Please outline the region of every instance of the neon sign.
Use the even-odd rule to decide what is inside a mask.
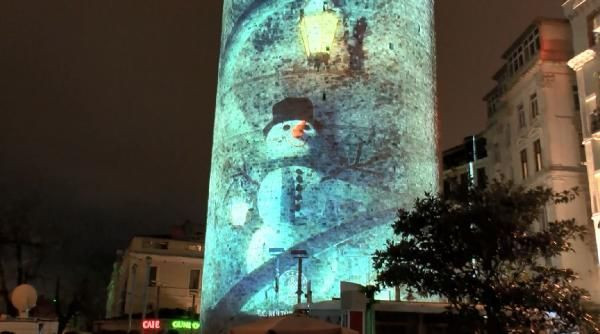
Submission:
[[[196,330],[200,328],[200,323],[199,321],[181,320],[176,320],[172,321],[171,325],[173,329],[191,329]]]
[[[142,324],[142,328],[145,329],[160,329],[160,320],[144,320]]]

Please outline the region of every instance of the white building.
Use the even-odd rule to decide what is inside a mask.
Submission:
[[[596,56],[600,49],[598,45],[600,38],[600,0],[580,0],[576,1],[570,0],[563,3],[563,10],[570,21],[573,35],[573,46],[575,55],[567,64],[576,72],[580,113],[585,151],[585,164],[587,169],[592,215],[592,219],[594,223],[594,233],[597,245],[600,245],[600,232],[598,228],[600,221],[600,199],[599,195],[600,187],[600,114],[597,100],[600,95],[599,88],[598,74],[600,70],[600,63]],[[597,253],[596,260],[600,258]]]
[[[571,30],[568,21],[555,19],[537,19],[515,41],[502,56],[507,63],[493,76],[498,85],[484,98],[488,106],[488,124],[484,135],[487,139],[488,164],[488,175],[492,178],[502,177],[527,187],[544,186],[560,191],[578,187],[581,195],[567,205],[547,205],[544,212],[540,212],[538,228],[544,229],[549,221],[575,218],[578,223],[590,228],[587,240],[574,242],[575,253],[568,253],[545,261],[553,266],[573,268],[581,277],[577,284],[588,290],[595,302],[600,302],[600,282],[598,274],[596,245],[590,213],[590,202],[588,198],[588,179],[583,164],[581,123],[579,113],[579,102],[575,77],[566,62],[572,57]]]
[[[146,311],[158,316],[157,310],[169,310],[171,314],[177,310],[192,314],[199,314],[200,308],[200,285],[202,273],[203,257],[203,248],[199,241],[178,240],[167,238],[143,237],[134,237],[131,241],[128,248],[123,252],[114,264],[113,273],[108,288],[108,295],[106,311],[106,319],[123,317],[130,314],[141,314],[144,309],[144,301],[146,301]]]

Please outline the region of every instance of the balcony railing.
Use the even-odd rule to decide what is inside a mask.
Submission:
[[[583,4],[583,3],[587,1],[588,0],[574,0],[573,3],[573,9],[577,8],[578,7]]]

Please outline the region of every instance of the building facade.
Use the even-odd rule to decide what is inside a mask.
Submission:
[[[194,241],[179,240],[161,237],[134,237],[125,251],[121,253],[114,264],[112,276],[108,288],[108,294],[106,310],[106,319],[123,318],[131,314],[140,319],[142,312],[152,313],[155,318],[166,311],[170,314],[199,314],[200,308],[200,298],[203,261],[202,255],[203,249],[200,242]]]
[[[391,235],[390,225],[398,208],[411,205],[416,195],[437,191],[438,177],[435,119],[433,0],[374,1],[270,0],[224,0],[223,25],[208,209],[202,315],[206,333],[219,334],[248,316],[288,311],[309,293],[314,301],[327,300],[339,294],[340,280],[368,284],[374,277],[370,255]],[[294,254],[306,253],[301,275]]]
[[[497,85],[483,98],[487,103],[488,122],[484,135],[487,140],[487,167],[490,178],[509,180],[526,187],[546,186],[556,191],[578,188],[581,195],[567,205],[547,205],[541,214],[536,227],[543,230],[549,222],[575,218],[578,223],[589,228],[590,232],[584,241],[576,240],[573,245],[576,252],[563,254],[559,257],[545,260],[549,265],[574,269],[581,277],[576,283],[590,292],[594,301],[599,303],[600,297],[596,245],[590,213],[590,204],[588,193],[588,179],[583,161],[582,144],[582,129],[579,111],[580,105],[577,95],[577,82],[567,63],[572,57],[571,31],[568,21],[556,19],[538,19],[531,24],[504,54],[505,64],[494,76]]]
[[[577,80],[579,108],[585,153],[585,164],[587,172],[591,206],[591,217],[594,223],[593,230],[597,245],[600,245],[600,232],[599,228],[600,220],[600,112],[598,108],[598,99],[600,95],[599,75],[600,67],[600,62],[597,58],[597,54],[600,50],[598,43],[600,39],[600,1],[596,0],[578,1],[569,0],[563,4],[563,9],[571,24],[573,39],[574,57],[567,63],[575,71]],[[596,259],[600,259],[597,252]]]

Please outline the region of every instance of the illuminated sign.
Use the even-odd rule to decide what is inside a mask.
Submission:
[[[196,330],[200,328],[200,322],[198,321],[184,320],[176,320],[172,321],[171,326],[174,329],[191,329]]]
[[[160,320],[144,320],[142,323],[142,328],[145,329],[160,329]]]

